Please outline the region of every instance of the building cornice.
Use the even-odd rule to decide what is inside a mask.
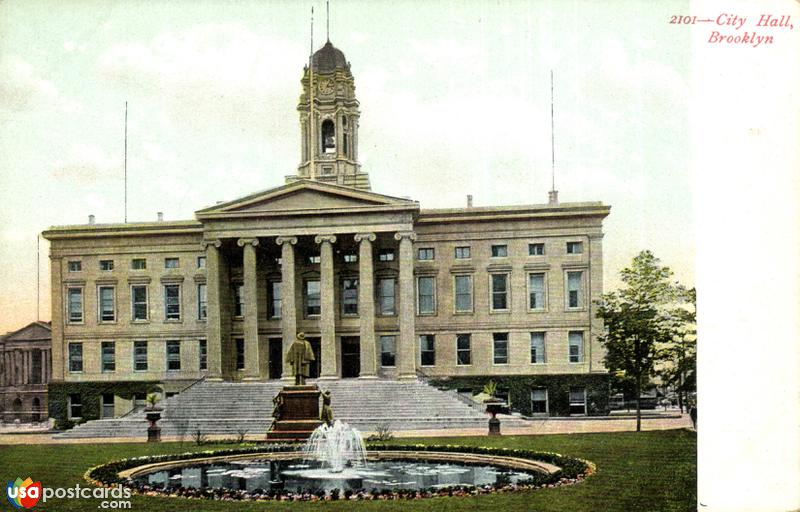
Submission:
[[[43,232],[42,236],[48,240],[80,239],[87,238],[138,236],[156,236],[190,234],[202,234],[202,223],[194,220],[187,221],[157,222],[114,224],[97,224],[54,226]]]
[[[575,217],[594,217],[605,218],[610,212],[611,207],[598,202],[584,202],[580,203],[564,203],[556,205],[531,205],[434,209],[421,209],[415,223],[422,224],[461,222],[504,221],[513,220],[545,219]]]

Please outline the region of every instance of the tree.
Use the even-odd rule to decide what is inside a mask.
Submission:
[[[643,388],[655,374],[656,364],[665,357],[662,348],[677,337],[676,310],[686,293],[684,287],[670,281],[673,274],[669,268],[660,265],[660,260],[649,251],[643,251],[634,258],[630,267],[622,270],[620,276],[624,286],[620,290],[605,294],[598,304],[597,316],[604,321],[605,333],[599,338],[606,350],[605,365],[622,385],[633,389],[636,403],[636,430],[641,431],[641,393]]]
[[[658,372],[665,385],[672,387],[677,393],[679,406],[683,413],[686,394],[696,390],[696,291],[693,287],[685,292],[684,297],[686,307],[676,309],[673,316],[675,337],[662,348],[662,358],[665,364]]]

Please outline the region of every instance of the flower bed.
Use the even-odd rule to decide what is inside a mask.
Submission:
[[[124,485],[139,494],[151,496],[163,496],[223,500],[277,500],[281,501],[356,500],[402,500],[434,497],[479,495],[496,492],[506,492],[558,486],[576,483],[595,472],[595,466],[591,462],[554,453],[512,449],[475,447],[452,445],[433,446],[419,445],[396,445],[380,444],[367,446],[372,450],[399,452],[416,452],[431,453],[431,460],[436,460],[436,454],[453,454],[476,455],[486,458],[481,462],[465,462],[469,464],[491,464],[491,456],[508,457],[551,464],[559,468],[553,472],[531,473],[531,478],[513,484],[501,482],[496,484],[475,486],[457,485],[419,490],[397,489],[363,489],[342,491],[335,489],[328,493],[320,489],[310,489],[299,492],[283,489],[258,489],[250,491],[219,488],[154,487],[127,477],[120,476],[121,472],[145,465],[231,456],[281,454],[297,452],[300,459],[299,444],[270,444],[231,449],[139,457],[114,461],[92,468],[86,472],[85,479],[98,486]],[[391,460],[404,460],[403,455],[393,456]]]

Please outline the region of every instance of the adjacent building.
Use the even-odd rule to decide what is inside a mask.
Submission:
[[[358,162],[359,107],[350,66],[342,52],[328,42],[304,70],[298,110],[302,132],[299,168],[281,186],[196,211],[195,220],[52,227],[42,235],[51,243],[53,370],[51,396],[68,417],[85,419],[86,401],[92,402],[90,417],[124,415],[154,385],[172,394],[200,379],[241,382],[288,378],[285,353],[298,332],[305,332],[317,355],[311,376],[321,379],[359,378],[368,387],[371,379],[428,379],[447,386],[472,388],[494,378],[520,411],[540,414],[601,413],[608,396],[602,350],[596,339],[603,326],[595,317],[592,303],[602,295],[602,223],[611,208],[598,202],[559,203],[553,193],[545,205],[425,209],[411,199],[375,193]]]
[[[37,321],[13,332],[0,336],[0,422],[37,422],[46,420],[48,416],[47,405],[47,385],[50,380],[51,368],[51,332],[50,323]]]

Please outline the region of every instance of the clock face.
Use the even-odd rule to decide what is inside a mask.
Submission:
[[[334,81],[330,79],[324,79],[319,82],[319,89],[320,93],[325,94],[329,94],[333,93],[335,86]]]

